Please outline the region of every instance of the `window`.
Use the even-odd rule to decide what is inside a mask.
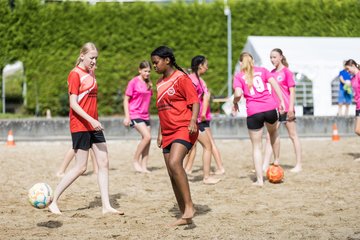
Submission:
[[[296,95],[295,100],[295,105],[302,106],[303,106],[303,114],[306,115],[313,115],[313,85],[311,80],[305,75],[301,73],[293,73],[295,74],[295,78],[296,84],[295,91]]]

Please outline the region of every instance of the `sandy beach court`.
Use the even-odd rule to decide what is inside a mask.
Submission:
[[[54,142],[17,142],[15,147],[0,146],[0,166],[2,170],[0,176],[1,189],[0,216],[0,239],[141,239],[317,239],[360,239],[360,163],[353,160],[360,157],[360,137],[343,138],[338,142],[332,142],[330,138],[302,138],[303,156],[303,172],[295,174],[288,171],[295,165],[295,157],[290,140],[284,137],[281,141],[281,164],[286,172],[284,182],[280,184],[273,184],[266,182],[263,188],[252,186],[253,177],[250,140],[215,140],[222,154],[226,172],[220,183],[211,186],[202,184],[202,167],[201,156],[202,148],[198,147],[193,174],[189,176],[190,187],[197,212],[192,225],[169,228],[165,225],[175,220],[179,213],[161,153],[152,140],[149,167],[152,172],[148,174],[135,173],[132,168],[132,157],[138,142],[137,140],[113,140],[108,142],[110,165],[110,196],[112,205],[125,211],[125,216],[102,215],[100,196],[95,175],[91,174],[91,163],[87,175],[81,177],[66,190],[59,200],[59,206],[64,214],[59,216],[49,213],[47,209],[34,209],[27,201],[27,191],[36,182],[47,182],[54,190],[59,181],[55,173],[71,143],[66,141]]]

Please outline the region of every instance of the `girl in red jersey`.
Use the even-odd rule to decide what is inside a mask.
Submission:
[[[205,56],[199,55],[192,58],[191,64],[192,74],[189,75],[195,86],[197,91],[200,104],[200,110],[198,118],[199,130],[200,131],[199,135],[198,140],[203,147],[203,169],[204,175],[203,182],[206,184],[214,184],[220,181],[220,179],[217,179],[210,176],[211,157],[214,156],[216,162],[217,168],[215,174],[224,174],[225,170],[224,170],[221,158],[220,153],[214,141],[210,127],[211,116],[210,107],[210,93],[208,90],[205,82],[200,76],[206,72],[208,68],[208,62]],[[187,164],[185,164],[185,170],[187,173],[191,173],[192,166],[194,161],[196,148],[196,144],[194,146],[189,154]]]
[[[262,142],[261,144],[264,124],[269,132],[275,159],[274,164],[279,164],[280,146],[280,141],[277,128],[278,116],[277,108],[278,104],[271,94],[270,92],[269,83],[273,87],[280,100],[280,113],[282,113],[285,107],[279,86],[268,70],[261,67],[254,66],[253,58],[248,52],[243,52],[240,56],[240,63],[241,71],[234,76],[233,89],[234,87],[234,110],[239,111],[238,103],[243,95],[246,99],[247,117],[247,125],[249,134],[253,147],[253,158],[257,180],[253,185],[263,186],[262,155]]]
[[[177,202],[182,215],[180,219],[171,224],[173,226],[190,224],[194,215],[195,209],[191,197],[187,176],[183,167],[183,161],[186,155],[197,139],[198,135],[197,118],[199,111],[199,102],[197,94],[191,80],[188,76],[177,64],[172,49],[165,46],[160,46],[151,53],[151,60],[153,64],[154,70],[163,76],[157,82],[157,100],[156,105],[158,109],[159,119],[160,122],[157,143],[163,150],[163,154],[170,179]]]
[[[280,121],[277,126],[278,129],[281,123],[285,123],[289,136],[293,144],[295,150],[296,160],[296,166],[289,171],[293,172],[300,172],[302,169],[301,150],[301,146],[299,138],[296,130],[295,113],[294,109],[295,101],[295,83],[294,79],[293,74],[288,68],[288,64],[284,55],[281,49],[276,48],[271,51],[270,55],[270,59],[275,68],[270,72],[272,72],[280,87],[285,104],[285,112],[280,115]],[[266,171],[269,166],[270,161],[272,153],[272,149],[269,136],[267,134],[267,140],[265,150],[265,155],[263,165],[263,170]]]
[[[49,206],[49,210],[53,213],[57,214],[61,214],[57,204],[58,199],[61,195],[80,175],[86,171],[88,157],[90,147],[93,151],[98,165],[98,184],[100,189],[102,204],[102,214],[109,213],[125,214],[111,207],[109,199],[108,184],[108,175],[109,167],[107,147],[101,123],[98,121],[97,102],[97,85],[94,71],[98,56],[98,52],[96,46],[92,43],[86,43],[82,48],[75,67],[70,73],[68,77],[68,85],[70,108],[70,129],[72,137],[73,147],[76,153],[76,162],[74,167],[64,175],[54,192],[54,197],[52,202]]]
[[[138,71],[139,71],[139,75],[130,80],[127,86],[123,103],[124,107],[125,117],[123,123],[126,126],[130,126],[135,128],[140,134],[142,138],[141,142],[138,145],[133,160],[133,164],[135,171],[147,173],[151,172],[147,169],[147,165],[151,141],[150,120],[150,116],[149,109],[153,92],[152,89],[152,84],[150,81],[150,76],[151,66],[148,61],[144,61],[140,63]]]

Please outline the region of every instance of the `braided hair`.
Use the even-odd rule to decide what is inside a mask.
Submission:
[[[169,58],[170,62],[170,65],[175,67],[177,69],[186,74],[187,74],[176,62],[176,60],[172,49],[166,46],[161,46],[157,48],[151,53],[151,56],[157,56],[164,59],[167,58]]]

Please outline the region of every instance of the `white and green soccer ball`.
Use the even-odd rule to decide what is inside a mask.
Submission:
[[[28,193],[28,199],[30,203],[33,207],[41,209],[47,207],[51,202],[53,197],[53,193],[51,188],[48,184],[44,183],[37,183],[31,187]]]

